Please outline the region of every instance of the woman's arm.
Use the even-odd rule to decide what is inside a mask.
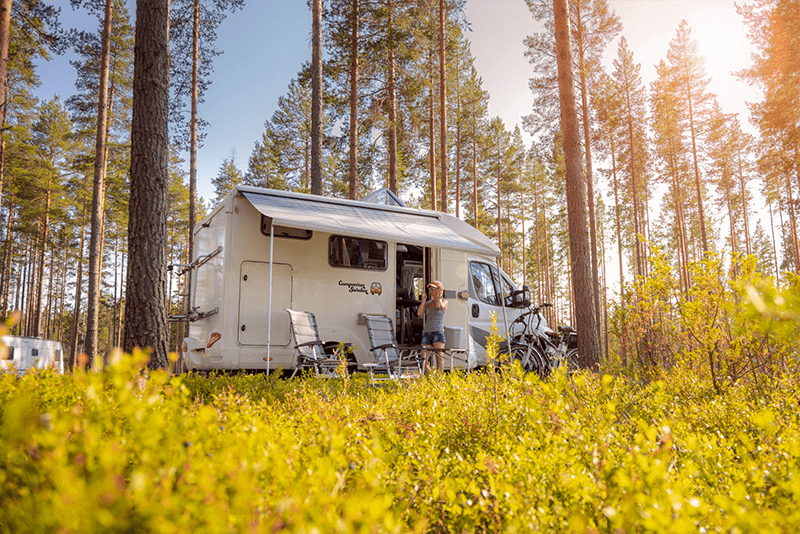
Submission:
[[[427,293],[423,291],[421,297],[421,301],[419,306],[418,307],[417,312],[417,316],[423,316],[425,312],[425,310],[427,306]]]

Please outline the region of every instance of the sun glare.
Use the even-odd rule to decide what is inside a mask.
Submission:
[[[693,37],[698,41],[700,54],[705,58],[707,73],[714,78],[721,78],[729,76],[731,72],[739,70],[745,67],[749,60],[745,28],[740,20],[734,20],[729,13],[725,13],[720,10],[709,10],[703,14],[708,23],[692,28]]]

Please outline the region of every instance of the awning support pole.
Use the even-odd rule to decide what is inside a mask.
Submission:
[[[270,251],[269,274],[269,290],[268,305],[267,344],[267,374],[270,374],[271,350],[271,324],[272,306],[273,284],[273,270],[274,248],[274,226],[270,218]]]

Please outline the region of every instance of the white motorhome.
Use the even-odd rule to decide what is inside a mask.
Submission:
[[[394,319],[400,343],[418,343],[421,321],[416,316],[415,300],[430,280],[442,280],[449,303],[445,321],[449,345],[467,349],[468,358],[457,366],[469,368],[485,364],[485,347],[493,313],[497,315],[500,332],[527,306],[528,288],[521,290],[495,265],[500,249],[477,229],[446,213],[406,208],[389,190],[380,190],[361,202],[243,186],[236,186],[194,230],[194,262],[188,266],[171,266],[191,276],[189,313],[171,319],[190,321],[189,331],[182,348],[182,357],[188,370],[256,370],[293,369],[295,357],[287,308],[315,313],[322,341],[350,343],[359,364],[372,361],[364,314],[382,314]]]
[[[34,368],[39,369],[54,368],[63,374],[64,370],[64,361],[62,345],[57,341],[33,337],[5,335],[0,338],[2,345],[0,349],[0,371],[8,371],[15,370],[21,375],[25,374],[28,370]]]

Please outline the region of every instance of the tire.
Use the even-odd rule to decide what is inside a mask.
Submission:
[[[528,373],[536,373],[542,380],[550,373],[550,368],[546,364],[546,360],[538,347],[534,345],[530,347],[530,352],[528,355],[528,346],[524,345],[518,345],[513,349],[511,356],[511,361],[515,360],[519,361],[524,371]],[[527,356],[528,361],[525,360]]]
[[[568,350],[566,355],[568,370],[571,371],[577,371],[579,368],[579,361],[578,348]]]

